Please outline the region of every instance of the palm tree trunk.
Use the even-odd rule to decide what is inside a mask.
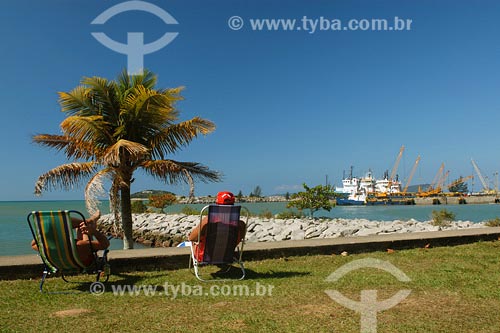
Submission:
[[[121,211],[122,225],[124,234],[123,241],[124,241],[123,246],[124,251],[128,249],[133,249],[134,242],[133,241],[133,234],[132,230],[133,224],[131,206],[130,181],[128,184],[121,186],[121,194],[120,198],[121,206]]]
[[[120,207],[120,188],[119,183],[115,177],[110,190],[110,212],[114,215],[113,228],[113,232],[115,237],[122,234],[121,212]]]

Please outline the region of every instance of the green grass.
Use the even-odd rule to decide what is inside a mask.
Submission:
[[[148,331],[179,332],[185,331],[226,332],[360,332],[360,315],[336,303],[324,291],[337,289],[347,297],[359,301],[361,290],[378,289],[378,301],[389,298],[401,289],[412,289],[411,294],[398,305],[377,314],[377,332],[500,332],[500,242],[492,242],[481,242],[463,246],[408,250],[391,253],[379,252],[348,256],[330,255],[307,256],[247,262],[247,277],[244,281],[201,284],[187,269],[168,271],[126,273],[112,276],[104,294],[98,296],[87,293],[47,295],[38,293],[38,280],[0,281],[1,332],[56,331],[87,332],[125,332]],[[355,259],[374,258],[390,262],[410,278],[411,282],[401,282],[387,272],[371,268],[365,268],[350,272],[336,282],[324,281],[328,276],[341,266]],[[215,285],[218,289],[244,286],[253,293],[257,284],[262,288],[272,286],[271,293],[264,296],[193,295],[195,288],[204,288],[202,293],[208,292],[210,287]],[[158,294],[168,290],[170,295],[152,296],[113,295],[111,288],[120,285],[156,285]],[[46,283],[49,289],[88,290],[89,283],[66,284],[59,278],[51,278]],[[191,288],[191,293],[174,297],[170,286]],[[60,311],[74,310],[68,314]],[[77,280],[85,281],[80,275]]]

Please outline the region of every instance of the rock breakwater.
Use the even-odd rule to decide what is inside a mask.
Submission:
[[[285,219],[250,217],[248,224],[246,238],[246,242],[264,242],[321,238],[349,237],[403,233],[464,229],[485,227],[484,223],[476,223],[468,221],[454,221],[446,226],[433,226],[429,220],[421,222],[413,219],[406,221],[397,220],[389,222],[385,221],[377,221],[362,219],[298,219]],[[174,246],[186,239],[189,234],[199,223],[199,216],[195,215],[146,213],[133,215],[134,240],[147,246],[156,247],[169,247]],[[102,230],[109,234],[113,234],[113,216],[109,214],[101,217],[99,223]]]

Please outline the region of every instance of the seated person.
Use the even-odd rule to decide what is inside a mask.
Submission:
[[[81,261],[85,266],[89,266],[94,261],[94,255],[89,244],[89,238],[94,251],[104,250],[108,248],[110,244],[106,236],[96,228],[96,223],[100,217],[100,211],[97,211],[96,213],[86,220],[86,224],[83,220],[72,216],[72,224],[73,228],[77,229],[77,237],[76,241],[77,251]],[[38,251],[36,240],[32,240],[31,245],[34,250]],[[91,239],[95,236],[95,240]]]
[[[203,257],[205,245],[206,233],[208,218],[206,215],[202,220],[200,225],[194,228],[194,230],[188,235],[188,240],[195,243],[194,246],[194,251],[197,256],[197,260],[201,261]],[[235,201],[234,193],[228,192],[218,192],[216,199],[216,205],[233,205]],[[245,223],[241,220],[239,220],[238,229],[237,243],[238,245],[245,236],[246,231],[246,227]],[[198,243],[198,236],[201,230],[200,242]]]

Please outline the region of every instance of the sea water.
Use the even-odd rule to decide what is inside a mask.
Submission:
[[[418,221],[429,221],[433,210],[447,209],[455,214],[457,220],[477,222],[481,222],[500,217],[500,204],[483,204],[476,205],[402,206],[339,206],[332,208],[330,212],[321,210],[315,213],[315,217],[323,217],[353,219],[364,219],[380,221],[407,220],[414,219]],[[21,255],[34,253],[30,246],[32,235],[27,223],[27,215],[33,210],[77,210],[87,215],[84,201],[41,201],[32,201],[0,202],[0,255]],[[241,205],[248,208],[252,214],[258,215],[267,212],[276,214],[287,210],[285,202],[272,202],[270,203],[245,203]],[[166,208],[166,213],[180,212],[185,205],[173,205]],[[111,249],[121,249],[123,245],[121,240],[117,239],[111,241]],[[109,204],[105,200],[100,207],[102,214],[109,214]],[[205,204],[193,204],[188,206],[199,211]],[[136,248],[142,246],[137,243]]]

